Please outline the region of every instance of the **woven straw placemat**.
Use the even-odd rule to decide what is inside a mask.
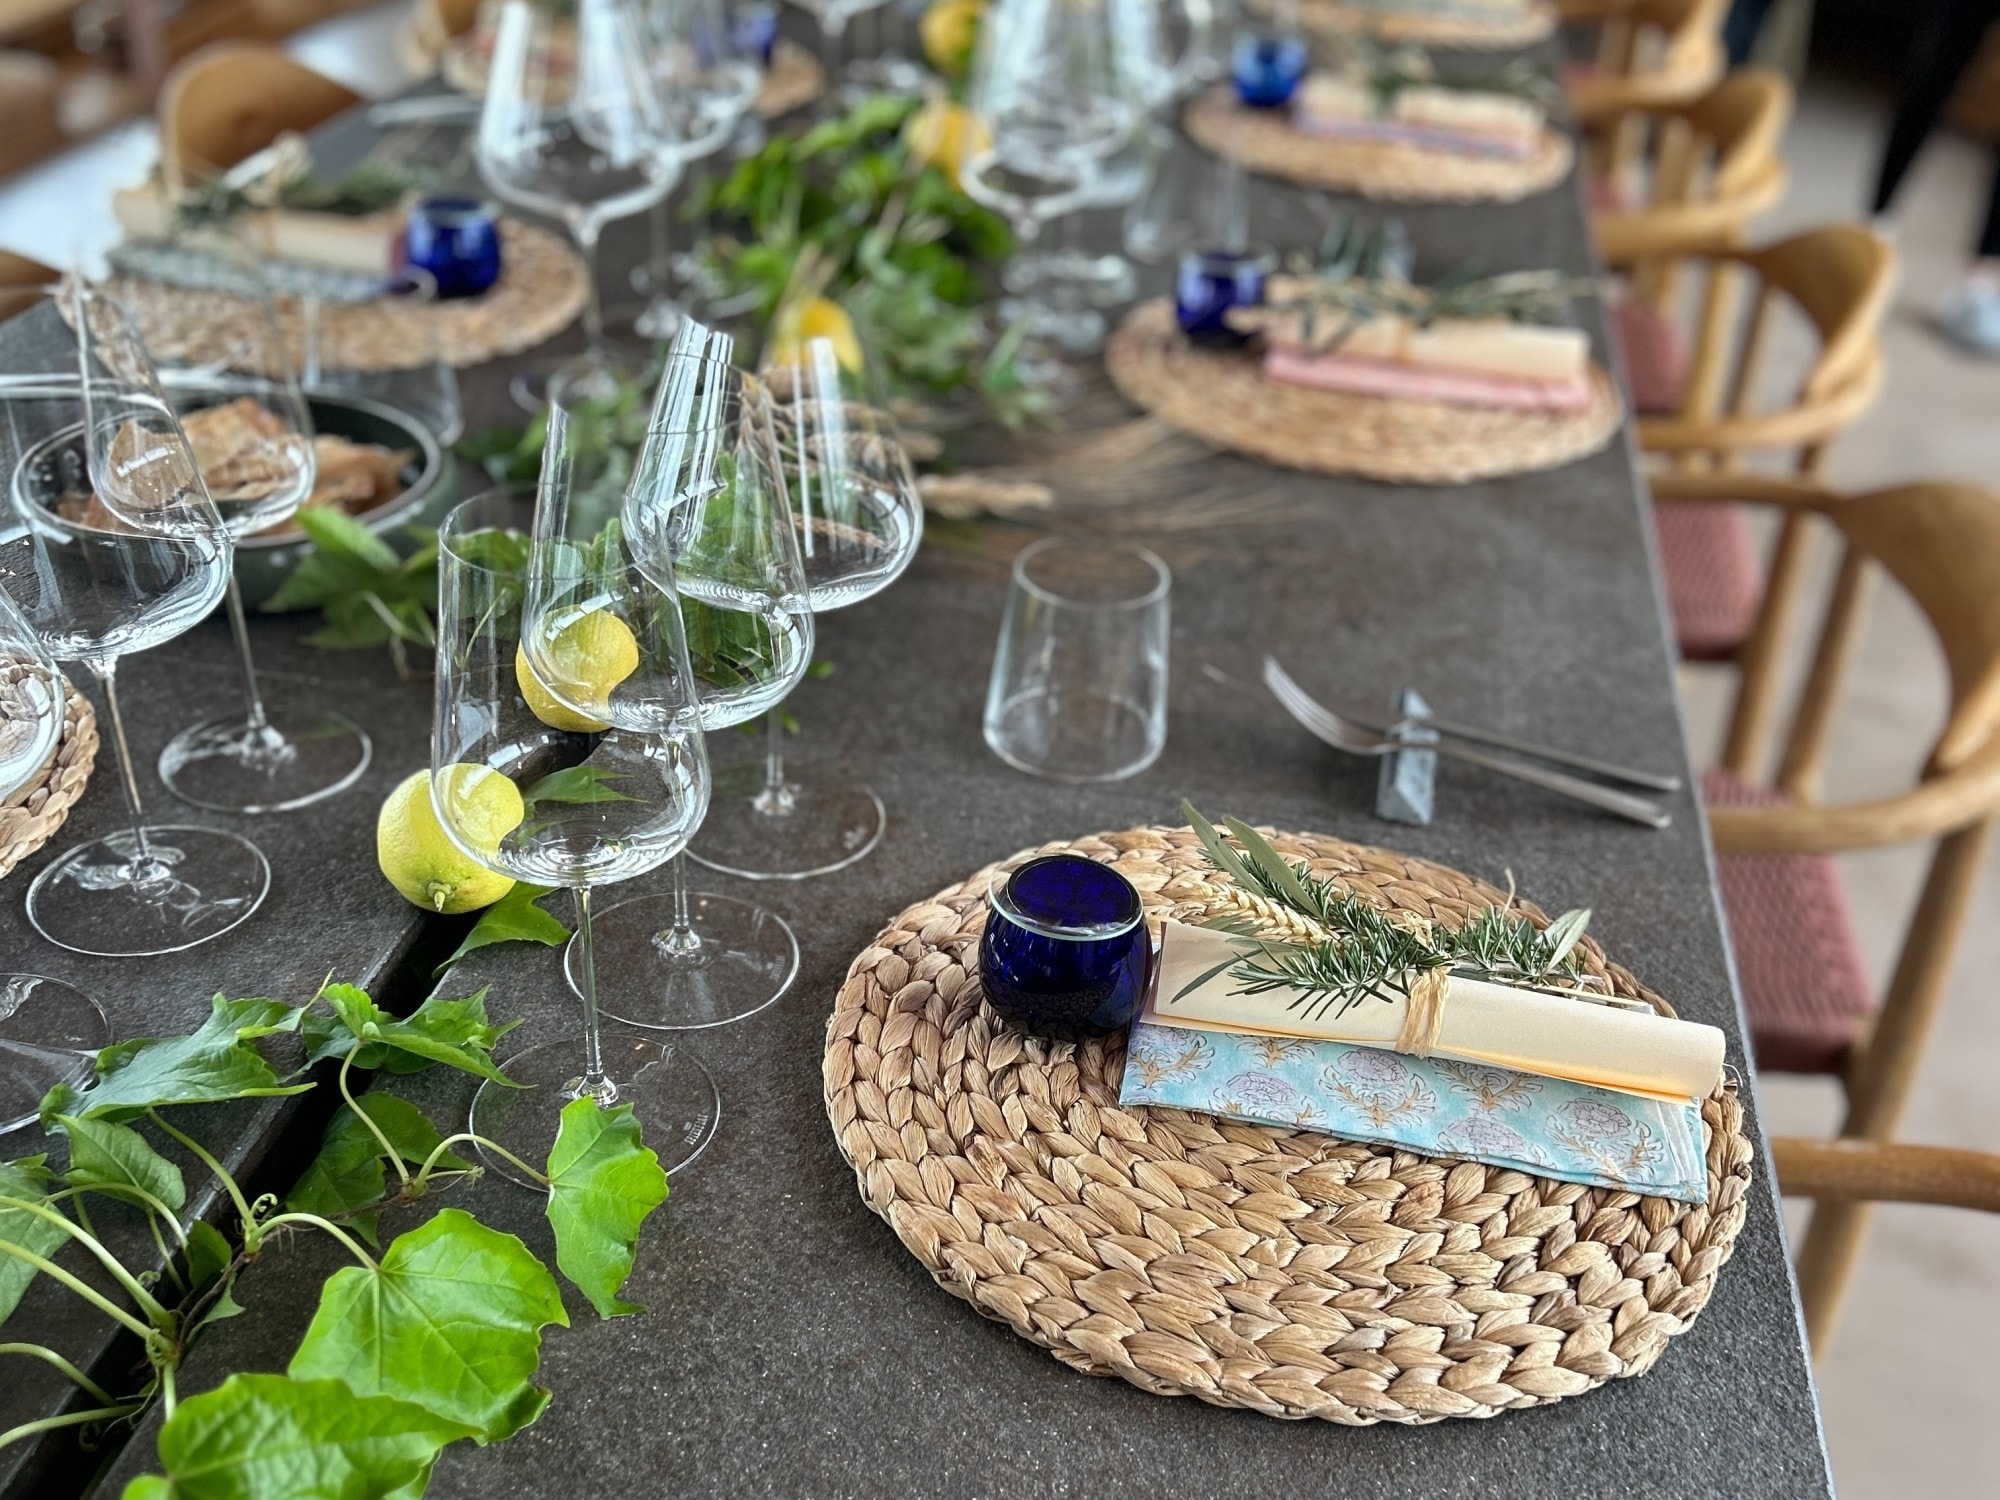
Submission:
[[[786,38],[777,40],[770,64],[764,71],[753,109],[760,119],[776,119],[817,100],[825,91],[825,74],[821,62],[810,51]],[[454,90],[476,97],[484,95],[491,56],[478,28],[446,43],[435,63],[445,82]]]
[[[1707,1302],[1743,1222],[1752,1151],[1733,1084],[1703,1102],[1710,1201],[1700,1206],[1547,1180],[1524,1173],[1176,1110],[1118,1107],[1125,1038],[1054,1044],[1002,1028],[980,996],[977,950],[992,870],[1064,848],[1115,864],[1143,892],[1150,916],[1195,916],[1212,896],[1188,897],[1195,879],[1222,885],[1189,829],[1151,828],[1052,844],[981,872],[900,914],[852,964],[828,1024],[822,1076],[828,1117],[865,1200],[944,1288],[1084,1373],[1119,1376],[1147,1390],[1291,1418],[1422,1423],[1545,1404],[1648,1369]],[[1380,904],[1455,922],[1506,899],[1495,887],[1426,861],[1316,835],[1282,835],[1275,847]],[[1586,940],[1583,964],[1624,994],[1670,1009]]]
[[[460,368],[525,351],[560,333],[580,316],[588,294],[587,271],[582,259],[558,233],[504,215],[499,221],[503,266],[499,281],[479,296],[417,305],[395,297],[356,303],[323,303],[318,312],[330,360],[346,371],[402,370],[426,362],[432,353],[428,340],[412,336],[412,321],[421,319],[433,326],[445,360]],[[125,301],[155,357],[194,364],[229,358],[237,351],[228,318],[216,316],[217,306],[228,307],[228,294],[186,287],[177,296],[128,296]],[[304,305],[296,298],[277,294],[271,300],[280,331],[297,369],[306,343]],[[114,276],[108,288],[117,297],[121,282]]]
[[[1558,23],[1558,6],[1539,0],[1513,16],[1478,14],[1468,10],[1410,8],[1402,10],[1345,4],[1338,0],[1297,0],[1297,18],[1308,30],[1324,36],[1347,37],[1365,33],[1390,44],[1411,42],[1443,49],[1504,49],[1530,46],[1552,35]],[[1268,17],[1277,11],[1273,0],[1248,0],[1248,8],[1255,14]]]
[[[1126,398],[1190,434],[1226,448],[1294,468],[1408,483],[1451,484],[1551,468],[1595,452],[1614,438],[1623,416],[1623,403],[1611,375],[1593,363],[1590,373],[1593,401],[1581,412],[1556,413],[1462,406],[1436,402],[1329,391],[1268,380],[1254,352],[1196,347],[1179,332],[1171,301],[1160,298],[1136,306],[1107,341],[1104,362],[1113,381]]]
[[[1568,136],[1546,125],[1534,154],[1518,160],[1425,148],[1405,143],[1362,141],[1317,136],[1295,128],[1285,111],[1249,109],[1239,103],[1230,87],[1225,84],[1196,97],[1183,113],[1183,125],[1190,137],[1212,153],[1238,161],[1250,170],[1310,187],[1355,193],[1370,199],[1405,202],[1509,202],[1544,191],[1565,180],[1575,155]]]
[[[65,712],[61,735],[51,757],[36,776],[0,803],[0,878],[51,838],[83,793],[90,778],[99,744],[94,710],[89,699],[65,679]],[[26,671],[18,662],[0,663],[0,683]]]

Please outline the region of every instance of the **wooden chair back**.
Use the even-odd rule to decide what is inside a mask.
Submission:
[[[411,24],[421,44],[432,53],[440,51],[447,42],[470,31],[476,22],[484,0],[416,0]]]
[[[1873,1028],[1851,1049],[1842,1136],[1886,1142],[1898,1126],[1924,1055],[2000,813],[2000,493],[1951,482],[1916,484],[1845,499],[1805,481],[1732,475],[1664,475],[1655,496],[1701,502],[1764,502],[1782,506],[1793,521],[1816,515],[1831,524],[1845,547],[1807,681],[1786,740],[1776,783],[1791,799],[1780,805],[1716,807],[1708,814],[1715,847],[1724,855],[1821,854],[1936,840],[1925,883]],[[1871,570],[1879,567],[1899,581],[1925,616],[1941,647],[1950,678],[1950,710],[1918,784],[1910,791],[1862,803],[1826,807],[1818,802],[1828,738],[1856,643]],[[1866,1225],[1866,1207],[1842,1201],[1818,1208],[1800,1253],[1799,1276],[1809,1329],[1817,1347],[1830,1338]]]
[[[1635,112],[1692,102],[1721,78],[1727,60],[1720,33],[1731,0],[1562,0],[1562,18],[1573,25],[1596,25],[1597,37],[1593,64],[1568,73],[1565,87],[1572,113],[1586,135],[1586,162],[1596,175],[1615,179],[1623,175],[1638,147],[1626,119]]]
[[[292,59],[275,47],[247,42],[223,42],[206,48],[176,65],[163,84],[158,110],[162,173],[169,190],[178,190],[224,171],[266,147],[285,132],[307,130],[361,101],[359,94]]]
[[[0,321],[15,317],[45,299],[46,289],[60,279],[60,273],[39,261],[0,249]]]
[[[1771,1145],[1781,1190],[1787,1195],[1827,1202],[1902,1202],[1966,1208],[2000,1214],[2000,1155],[1960,1149],[1839,1139],[1773,1138]]]

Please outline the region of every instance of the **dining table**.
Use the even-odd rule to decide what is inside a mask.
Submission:
[[[1289,471],[1211,448],[1126,405],[1087,360],[1053,427],[1023,434],[982,426],[953,435],[959,461],[1051,478],[1056,502],[1046,513],[939,525],[893,587],[818,620],[817,655],[837,668],[794,694],[804,759],[857,767],[886,804],[887,835],[867,859],[819,879],[754,883],[695,869],[694,885],[767,903],[799,936],[799,973],[779,1002],[740,1023],[673,1037],[714,1075],[723,1103],[717,1133],[646,1228],[626,1296],[645,1311],[604,1321],[572,1296],[569,1326],[547,1329],[538,1381],[554,1398],[539,1420],[505,1444],[451,1446],[429,1480],[433,1500],[480,1496],[1141,1496],[1815,1497],[1832,1493],[1828,1459],[1684,723],[1645,493],[1630,429],[1594,455],[1546,472],[1433,488]],[[1745,1223],[1708,1306],[1651,1371],[1543,1407],[1418,1426],[1286,1422],[1083,1376],[945,1292],[864,1202],[826,1118],[821,1063],[827,1019],[849,964],[898,911],[1013,852],[1101,830],[1181,823],[1184,799],[1208,813],[1393,848],[1506,885],[1550,911],[1590,907],[1592,935],[1682,1015],[1723,1029],[1756,1150]],[[218,619],[125,663],[119,680],[145,798],[158,817],[234,828],[269,855],[272,891],[254,918],[217,940],[159,959],[85,959],[42,942],[23,916],[25,886],[59,850],[124,818],[108,749],[66,827],[0,885],[0,968],[50,974],[92,993],[121,1039],[191,1030],[218,992],[306,1001],[330,975],[404,1014],[430,994],[486,991],[491,1014],[520,1022],[499,1053],[579,1034],[560,950],[517,942],[480,950],[433,979],[470,922],[419,913],[376,870],[373,823],[383,797],[427,761],[433,685],[375,652],[309,646],[313,616],[261,615],[251,623],[259,670],[363,723],[375,742],[369,771],[341,795],[291,813],[242,818],[178,807],[150,768],[172,732],[240,701],[227,627]],[[1047,532],[1146,545],[1171,567],[1171,668],[1166,747],[1154,765],[1124,780],[1073,786],[1010,770],[982,740],[982,707],[1014,553]],[[1310,739],[1259,684],[1269,654],[1316,697],[1385,707],[1410,688],[1448,717],[1685,778],[1664,832],[1636,826],[1474,767],[1444,763],[1427,827],[1375,816],[1376,766]],[[1597,275],[1576,177],[1515,204],[1398,205],[1421,269],[1441,273],[1463,262]],[[282,1371],[343,1251],[321,1235],[274,1242],[238,1280],[244,1314],[210,1327],[181,1370],[183,1397],[239,1371]],[[311,1161],[331,1109],[324,1090],[206,1108],[202,1136],[253,1191],[283,1191]],[[157,1411],[84,1447],[64,1428],[0,1450],[0,1495],[112,1494],[156,1464]],[[44,1276],[0,1336],[49,1344],[106,1382],[130,1384],[136,1344]],[[384,1225],[401,1231],[448,1202],[550,1254],[540,1198],[489,1173]],[[1258,237],[1286,251],[1310,250],[1341,200],[1254,178],[1249,205]],[[11,1360],[0,1383],[0,1431],[72,1409],[75,1392],[47,1366]],[[441,1068],[378,1078],[450,1130],[465,1120],[475,1078]],[[460,372],[469,425],[513,420],[510,358]],[[392,138],[356,109],[315,134],[317,160],[357,161]],[[638,223],[607,236],[603,273],[615,287],[644,250]],[[1601,299],[1586,291],[1575,306],[1601,364],[1613,365]],[[190,1163],[190,1211],[225,1221],[229,1204]],[[717,762],[754,760],[759,740],[725,730],[710,736]],[[1083,225],[1084,242],[1110,247],[1117,220],[1100,212]],[[144,1264],[139,1227],[116,1221],[107,1232]],[[32,1128],[0,1145],[8,1158],[45,1149]],[[606,897],[666,888],[660,871]],[[0,325],[0,346],[47,331]]]

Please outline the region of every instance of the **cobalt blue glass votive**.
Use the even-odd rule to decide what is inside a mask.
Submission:
[[[779,15],[777,6],[763,3],[738,5],[728,25],[731,46],[737,57],[755,61],[762,67],[770,67],[778,35]]]
[[[1182,331],[1195,343],[1227,347],[1241,345],[1249,336],[1229,326],[1226,316],[1233,308],[1260,306],[1264,299],[1266,277],[1274,267],[1274,257],[1263,251],[1217,251],[1196,249],[1183,252],[1177,266],[1175,297],[1177,322]]]
[[[1231,53],[1231,75],[1240,101],[1249,108],[1276,109],[1289,105],[1308,70],[1309,58],[1306,44],[1297,36],[1247,34],[1238,37]]]
[[[1058,854],[1034,858],[988,888],[989,911],[980,946],[980,970],[986,999],[1000,1016],[1025,1031],[1055,1040],[1076,1040],[1125,1028],[1143,996],[1151,973],[1152,951],[1140,896],[1130,882],[1109,866],[1078,855]]]
[[[497,281],[501,272],[501,254],[496,211],[490,203],[472,198],[434,197],[421,200],[410,209],[406,229],[406,262],[426,272],[435,280],[440,300],[480,295]]]

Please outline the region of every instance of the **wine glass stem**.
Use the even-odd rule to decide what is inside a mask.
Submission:
[[[840,10],[834,10],[823,19],[820,29],[822,67],[829,92],[836,88],[842,47],[842,40],[846,17]]]
[[[602,299],[598,276],[598,250],[602,226],[596,215],[586,215],[576,220],[573,226],[574,237],[586,270],[587,298],[584,310],[584,326],[587,356],[593,364],[602,364],[604,354],[604,333]]]
[[[577,919],[576,935],[578,988],[584,1009],[585,1070],[575,1089],[576,1097],[590,1097],[602,1108],[609,1108],[617,1102],[618,1089],[604,1068],[595,970],[593,932],[590,913],[590,892],[588,886],[577,886],[573,890]]]
[[[766,779],[764,787],[753,800],[754,810],[762,816],[782,817],[792,812],[796,801],[793,790],[787,783],[784,766],[785,732],[782,713],[775,708],[766,715]]]
[[[669,301],[669,285],[672,274],[670,243],[671,218],[668,198],[663,196],[654,203],[649,211],[649,248],[647,268],[647,292],[655,306]]]
[[[700,937],[693,927],[689,901],[685,855],[678,854],[669,862],[673,908],[673,926],[657,935],[655,941],[664,947],[667,953],[676,958],[688,958],[698,953],[702,946]]]
[[[243,673],[247,706],[247,728],[260,735],[269,728],[269,722],[256,677],[252,648],[247,628],[247,619],[240,587],[232,569],[227,589],[227,602],[232,634]]]
[[[132,834],[135,846],[134,862],[151,860],[135,767],[129,748],[116,689],[116,657],[89,660],[85,663],[104,692],[115,751],[121,774],[121,784],[132,820]]]

